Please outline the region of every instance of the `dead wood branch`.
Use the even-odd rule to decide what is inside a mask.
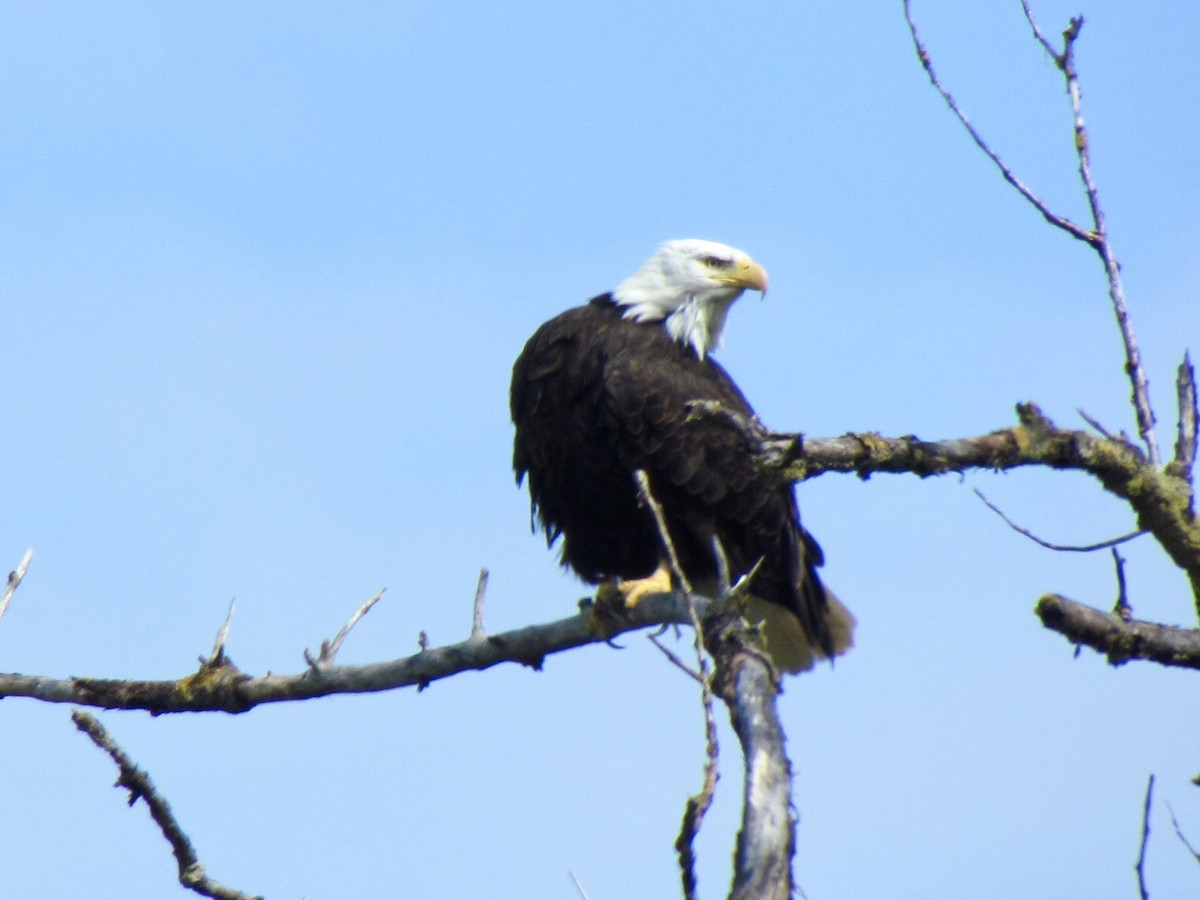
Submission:
[[[1176,387],[1177,391],[1178,419],[1174,460],[1167,466],[1170,471],[1191,485],[1193,481],[1193,470],[1197,453],[1198,434],[1197,421],[1200,417],[1200,405],[1198,401],[1194,369],[1190,360],[1190,354],[1186,353],[1177,371]]]
[[[318,656],[314,658],[306,648],[303,655],[306,662],[312,669],[327,670],[334,666],[337,654],[346,637],[356,624],[382,597],[387,588],[381,588],[358,608],[348,621],[338,632],[332,640],[322,641],[321,648]]]
[[[1074,644],[1088,646],[1105,655],[1109,663],[1116,666],[1135,659],[1150,660],[1168,666],[1200,669],[1200,630],[1175,627],[1131,619],[1127,622],[1118,614],[1105,612],[1056,594],[1048,594],[1039,600],[1034,609],[1045,626],[1061,634]]]
[[[99,721],[88,712],[74,711],[72,718],[77,728],[108,754],[120,771],[116,786],[126,788],[130,793],[128,802],[131,807],[139,798],[144,800],[152,817],[168,842],[177,861],[179,882],[186,888],[206,897],[222,900],[259,900],[263,899],[225,886],[207,877],[190,840],[177,821],[166,798],[157,790],[148,773],[136,766]]]
[[[26,574],[32,558],[33,552],[32,548],[25,553],[16,569],[9,573],[5,589],[0,599],[0,619],[4,616],[15,592]]]
[[[1084,553],[1113,548],[1143,535],[1144,531],[1136,531],[1114,538],[1086,545],[1065,545],[1048,541],[1038,536],[1028,529],[1017,524],[1001,509],[987,498],[977,487],[974,492],[985,505],[995,513],[1013,530],[1031,540],[1043,548],[1058,552],[1073,552]]]
[[[864,478],[876,473],[911,473],[924,476],[977,469],[1005,470],[1030,465],[1079,470],[1096,478],[1106,490],[1129,503],[1135,514],[1138,528],[1151,533],[1179,568],[1187,574],[1199,610],[1200,606],[1200,525],[1193,514],[1191,489],[1186,481],[1156,466],[1136,447],[1124,441],[1056,427],[1033,403],[1017,405],[1019,425],[973,438],[928,442],[915,437],[885,438],[875,434],[848,434],[840,438],[806,438],[800,457],[782,469],[783,478],[799,481],[832,471],[853,472]]]
[[[490,575],[489,571],[485,566],[479,573],[473,606],[472,625],[469,639],[473,641],[481,641],[486,639],[486,631],[484,625],[484,608],[487,586]]]
[[[1135,868],[1141,900],[1148,900],[1149,896],[1145,878],[1145,860],[1150,832],[1150,816],[1152,804],[1153,790],[1155,778],[1152,773],[1148,779],[1144,802],[1141,835],[1138,856],[1136,861]]]
[[[701,686],[701,697],[705,727],[705,759],[701,789],[687,800],[680,831],[675,844],[681,872],[684,900],[695,900],[698,886],[695,870],[694,842],[713,800],[719,775],[719,749],[715,718],[711,668],[705,654],[704,633],[697,602],[686,574],[683,570],[666,522],[665,513],[653,494],[648,473],[640,469],[634,472],[634,480],[641,503],[651,511],[662,548],[667,555],[674,580],[685,594],[690,623],[693,627],[697,666],[696,676]],[[723,554],[719,547],[719,542],[714,536],[714,551]],[[744,808],[743,817],[751,813]],[[722,562],[722,566],[727,570],[727,563]]]
[[[932,85],[978,146],[997,167],[1006,181],[1039,212],[1047,222],[1090,246],[1099,255],[1108,282],[1110,302],[1122,337],[1126,357],[1125,370],[1133,387],[1131,399],[1140,434],[1152,465],[1156,467],[1160,464],[1159,448],[1154,430],[1155,418],[1149,396],[1149,387],[1125,299],[1119,264],[1113,252],[1107,231],[1105,217],[1092,171],[1089,140],[1081,109],[1081,94],[1074,56],[1074,49],[1083,25],[1083,17],[1072,18],[1063,34],[1062,50],[1057,50],[1041,31],[1026,0],[1022,0],[1022,6],[1035,37],[1064,77],[1072,111],[1074,144],[1081,183],[1092,217],[1092,228],[1085,228],[1055,213],[1012,172],[997,153],[970,122],[953,96],[942,84],[933,68],[931,56],[919,37],[908,0],[904,0],[904,11],[917,56]]]
[[[423,649],[412,656],[380,663],[319,669],[309,668],[297,674],[253,676],[240,672],[227,656],[215,664],[206,662],[197,673],[175,681],[136,681],[90,678],[57,678],[16,674],[0,674],[0,697],[26,697],[43,701],[104,708],[141,709],[157,714],[196,711],[245,712],[260,704],[309,699],[337,694],[374,692],[412,686],[421,687],[461,672],[486,669],[509,661],[540,670],[546,656],[580,646],[605,641],[596,633],[590,616],[585,612],[566,619],[489,636],[484,641],[467,640],[456,644]],[[690,624],[687,603],[681,594],[671,593],[647,596],[613,625],[612,636],[664,623]],[[697,600],[702,617],[706,600]]]
[[[729,707],[732,724],[743,750],[745,767],[742,827],[737,838],[734,879],[730,900],[788,900],[793,894],[792,862],[795,851],[795,827],[791,799],[791,770],[776,702],[778,684],[757,628],[749,626],[737,610],[719,610],[705,618],[705,643],[717,662],[716,690]]]
[[[776,454],[764,451],[764,462],[784,480],[801,481],[830,472],[852,472],[865,479],[875,473],[912,473],[922,477],[973,469],[1002,470],[1035,465],[1088,472],[1110,492],[1128,502],[1135,513],[1138,527],[1150,532],[1189,579],[1200,604],[1200,525],[1193,514],[1189,484],[1170,472],[1154,468],[1138,448],[1122,440],[1058,428],[1033,404],[1020,404],[1017,425],[977,437],[929,442],[911,436],[888,438],[875,434],[848,434],[838,438],[807,438],[792,460],[781,465]],[[176,681],[135,681],[0,674],[0,695],[107,708],[143,709],[156,713],[195,711],[243,712],[260,704],[425,685],[464,671],[486,669],[506,661],[539,668],[547,655],[603,640],[595,632],[588,615],[578,616],[438,648],[426,647],[413,656],[369,665],[317,667],[297,674],[253,677],[239,671],[227,657],[208,661],[197,673]],[[651,595],[616,623],[614,635],[650,626],[693,623],[684,594]]]

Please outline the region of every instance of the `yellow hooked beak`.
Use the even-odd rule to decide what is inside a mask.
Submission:
[[[748,258],[737,261],[732,270],[727,272],[721,280],[744,289],[756,290],[765,296],[768,285],[768,277],[766,272],[760,265]]]

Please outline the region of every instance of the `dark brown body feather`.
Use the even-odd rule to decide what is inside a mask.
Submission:
[[[764,559],[751,589],[760,600],[786,608],[798,618],[811,645],[826,657],[835,652],[827,621],[828,597],[815,569],[823,562],[819,546],[801,526],[791,485],[781,485],[757,465],[748,438],[724,417],[709,412],[689,417],[689,401],[713,401],[745,417],[754,416],[749,403],[721,366],[671,339],[659,322],[636,323],[625,319],[607,294],[544,323],[530,339],[514,365],[510,404],[516,429],[513,463],[518,482],[527,477],[533,509],[551,544],[562,536],[562,561],[591,584],[612,576],[628,579],[650,576],[660,562],[659,542],[650,512],[639,507],[632,472],[646,470],[684,571],[698,589],[711,588],[717,582],[712,537],[720,537],[734,581]]]

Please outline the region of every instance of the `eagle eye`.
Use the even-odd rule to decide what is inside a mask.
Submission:
[[[724,269],[729,268],[732,264],[732,260],[713,255],[709,255],[703,258],[704,264],[711,268],[720,269]]]

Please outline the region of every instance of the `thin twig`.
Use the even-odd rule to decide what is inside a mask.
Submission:
[[[1017,524],[1006,515],[1001,509],[990,501],[979,489],[975,488],[974,492],[984,504],[1001,518],[1014,530],[1033,541],[1044,548],[1060,552],[1091,552],[1114,547],[1143,535],[1146,531],[1140,530],[1115,538],[1088,545],[1062,545],[1049,542],[1041,538]]]
[[[644,470],[639,469],[634,472],[634,479],[641,501],[651,512],[654,518],[661,546],[667,555],[672,574],[680,588],[687,596],[692,593],[690,582],[683,570],[668,530],[664,513],[661,506],[653,496],[648,475]]]
[[[659,641],[660,632],[647,635],[648,640],[656,646],[667,658],[670,662],[691,678],[695,680],[699,683],[703,684],[703,678],[700,673],[691,668],[677,655],[669,648]]]
[[[1197,421],[1200,417],[1200,407],[1198,403],[1195,373],[1189,355],[1186,351],[1184,357],[1177,371],[1176,387],[1177,391],[1178,415],[1177,436],[1173,463],[1176,474],[1191,485],[1193,478],[1193,469],[1197,453],[1198,431]]]
[[[919,60],[933,86],[966,130],[979,149],[992,160],[1006,181],[1024,197],[1048,222],[1080,240],[1091,245],[1095,244],[1097,237],[1094,233],[1051,211],[1047,204],[1022,182],[975,128],[952,95],[944,88],[933,69],[931,57],[920,39],[910,10],[910,0],[904,0],[904,10],[910,33]]]
[[[703,668],[700,680],[703,700],[705,727],[705,761],[703,772],[701,790],[687,800],[680,830],[675,846],[678,854],[685,900],[693,900],[697,895],[694,842],[699,832],[706,814],[712,804],[719,775],[719,749],[710,674]]]
[[[1150,830],[1150,816],[1155,775],[1151,774],[1148,780],[1145,796],[1141,837],[1139,851],[1135,869],[1137,876],[1140,896],[1141,900],[1149,900],[1149,895],[1145,879],[1144,865]]]
[[[469,639],[473,641],[481,641],[486,639],[486,632],[484,626],[484,605],[486,590],[490,574],[488,568],[484,567],[480,569],[474,601],[472,627]]]
[[[573,871],[569,871],[568,873],[572,881],[582,900],[589,900],[588,895],[581,883]]]
[[[1073,51],[1083,25],[1083,17],[1072,18],[1063,34],[1062,50],[1058,52],[1037,26],[1027,0],[1022,0],[1022,6],[1035,37],[1064,76],[1072,110],[1075,147],[1079,174],[1092,216],[1092,228],[1088,229],[1052,212],[1046,204],[1018,179],[969,121],[954,98],[943,86],[934,71],[929,53],[920,40],[911,14],[910,0],[904,0],[904,9],[910,32],[918,57],[932,84],[977,145],[998,168],[1005,179],[1051,224],[1092,247],[1099,254],[1109,285],[1109,295],[1124,345],[1126,360],[1125,368],[1132,385],[1132,401],[1139,430],[1152,466],[1160,466],[1160,454],[1154,429],[1155,419],[1149,396],[1149,387],[1125,301],[1120,270],[1106,231],[1105,217],[1091,169],[1089,141],[1081,110],[1081,95]]]
[[[1171,805],[1167,803],[1167,808],[1169,812],[1176,835],[1195,859],[1200,863],[1200,854],[1184,834]]]
[[[719,536],[714,534],[712,541],[712,551],[716,562],[717,574],[717,586],[718,596],[723,598],[731,593],[731,575],[728,562],[728,558]]]
[[[336,656],[342,644],[349,633],[356,624],[382,597],[387,588],[381,588],[361,605],[331,641],[322,641],[320,652],[318,658],[314,659],[306,648],[303,653],[304,659],[311,669],[317,671],[326,671],[335,664]]]
[[[231,599],[226,618],[224,620],[218,631],[214,642],[214,646],[208,662],[213,663],[219,662],[224,656],[224,651],[230,630],[235,607],[235,599]]]
[[[86,712],[77,710],[71,714],[77,728],[91,739],[95,745],[106,752],[116,765],[120,773],[116,785],[130,791],[129,803],[131,807],[139,798],[144,800],[152,817],[168,842],[177,861],[179,882],[186,888],[206,897],[222,900],[262,900],[262,898],[226,887],[207,877],[190,840],[175,818],[168,802],[158,791],[147,772],[138,768],[95,717]]]
[[[6,587],[0,600],[0,619],[5,614],[15,591],[25,576],[31,561],[34,549],[30,548],[26,552],[15,570],[9,573]]]
[[[1116,547],[1112,547],[1111,551],[1114,562],[1118,587],[1118,596],[1114,606],[1113,613],[1119,617],[1123,622],[1129,623],[1132,619],[1133,610],[1128,600],[1127,591],[1127,586],[1124,567],[1124,560],[1117,551]]]
[[[1031,27],[1035,38],[1042,46],[1048,55],[1058,64],[1059,60],[1059,55],[1054,47],[1044,35],[1034,17],[1030,6],[1027,0],[1021,0],[1023,10],[1028,23]]]
[[[1111,439],[1116,439],[1114,435],[1108,430],[1096,419],[1091,416],[1082,409],[1075,410],[1085,422],[1100,434],[1105,437]]]
[[[1083,16],[1072,17],[1062,35],[1063,42],[1061,52],[1046,38],[1034,18],[1028,0],[1022,0],[1022,7],[1036,39],[1043,47],[1065,78],[1073,116],[1074,144],[1078,160],[1078,171],[1092,216],[1094,241],[1089,242],[1101,258],[1109,284],[1109,293],[1126,352],[1126,370],[1132,385],[1132,400],[1140,434],[1146,446],[1151,464],[1157,467],[1160,463],[1159,448],[1154,430],[1155,418],[1149,397],[1149,387],[1125,301],[1119,263],[1113,254],[1106,227],[1105,217],[1091,168],[1089,139],[1081,108],[1081,94],[1075,62],[1074,50],[1084,23]]]
[[[1157,467],[1160,463],[1159,448],[1154,430],[1155,418],[1149,396],[1149,386],[1125,301],[1119,263],[1113,254],[1106,227],[1105,217],[1091,169],[1090,145],[1081,110],[1081,94],[1074,59],[1074,48],[1084,23],[1083,16],[1072,18],[1063,34],[1063,50],[1056,58],[1056,64],[1065,77],[1072,110],[1075,138],[1074,142],[1079,164],[1079,173],[1092,215],[1095,241],[1090,244],[1100,256],[1108,278],[1110,298],[1126,352],[1126,371],[1131,379],[1133,404],[1140,434],[1146,446],[1151,465]]]
[[[640,499],[652,511],[662,546],[667,555],[674,576],[687,598],[688,611],[693,630],[705,725],[706,755],[701,790],[686,801],[680,834],[675,845],[679,858],[684,896],[685,900],[695,900],[697,885],[695,866],[694,842],[713,799],[718,778],[719,753],[710,666],[704,652],[703,627],[688,578],[683,570],[668,530],[664,512],[653,495],[648,474],[643,470],[637,470],[633,475]]]

